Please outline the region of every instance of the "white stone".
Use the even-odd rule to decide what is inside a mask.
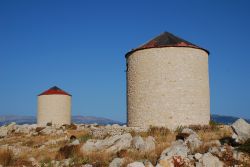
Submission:
[[[131,145],[132,137],[130,133],[128,133],[121,135],[117,135],[106,138],[103,140],[95,140],[91,139],[89,140],[82,146],[81,151],[84,152],[90,152],[95,151],[104,150],[108,152],[115,152],[119,151],[123,149],[128,149]]]
[[[74,140],[71,144],[72,145],[79,145],[80,143],[78,139]]]
[[[202,154],[198,153],[197,152],[194,156],[196,160],[199,160],[202,156]]]
[[[90,164],[86,164],[84,165],[80,166],[82,167],[92,167],[92,165]]]
[[[196,151],[194,150],[198,148],[202,145],[202,143],[197,134],[191,134],[185,139],[185,143],[189,146],[189,148],[191,151],[192,152]]]
[[[202,162],[203,167],[223,167],[223,162],[221,162],[218,158],[214,156],[210,153],[205,153],[200,160],[201,164]]]
[[[145,167],[143,163],[141,162],[135,162],[128,164],[127,167]]]
[[[190,135],[191,134],[196,134],[196,132],[189,128],[184,128],[181,133],[185,133]]]
[[[150,161],[146,160],[144,161],[143,162],[144,166],[147,167],[154,167]]]
[[[144,146],[144,141],[142,137],[140,136],[135,136],[134,138],[133,136],[132,143],[132,147],[136,149],[141,150]]]
[[[114,158],[110,164],[109,163],[109,167],[121,167],[124,160],[123,158]]]
[[[165,156],[169,156],[171,157],[175,155],[181,156],[183,157],[187,157],[187,156],[190,151],[189,149],[183,141],[179,140],[177,141],[176,141],[169,147],[164,150],[161,154],[161,158],[164,158]]]
[[[232,124],[232,127],[233,129],[236,133],[238,137],[237,138],[240,143],[244,143],[246,140],[250,138],[250,124],[248,124],[245,120],[241,119],[238,119],[237,121]]]
[[[218,148],[216,147],[212,147],[210,148],[209,148],[208,152],[212,153],[213,154],[218,154],[220,152]]]

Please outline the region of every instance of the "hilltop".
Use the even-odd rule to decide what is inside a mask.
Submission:
[[[39,127],[35,124],[29,125],[18,125],[14,123],[0,127],[0,165],[9,166],[33,166],[38,167],[49,166],[62,167],[72,166],[87,167],[155,167],[195,167],[207,166],[211,167],[234,166],[250,166],[250,124],[239,118],[233,125],[219,125],[212,122],[209,126],[200,126],[178,127],[173,132],[166,128],[154,127],[146,128],[126,127],[126,125],[120,125],[116,124],[110,125],[86,124],[76,124],[57,126],[48,124],[46,127]]]

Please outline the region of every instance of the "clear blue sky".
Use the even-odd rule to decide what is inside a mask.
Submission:
[[[67,91],[73,95],[73,115],[88,115],[105,117],[121,121],[126,121],[126,102],[125,53],[164,31],[168,31],[209,50],[211,54],[209,57],[211,97],[211,112],[215,114],[238,116],[250,118],[250,56],[249,52],[250,46],[250,1],[246,0],[229,0],[185,1],[152,1],[135,0],[117,1],[96,1],[92,0],[88,1],[36,0],[0,0],[0,115],[16,114],[21,115],[36,115],[37,99],[37,94],[55,85]]]

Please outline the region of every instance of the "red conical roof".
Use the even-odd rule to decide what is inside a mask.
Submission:
[[[61,95],[65,95],[72,96],[70,94],[55,86],[54,86],[38,95],[38,96],[45,95],[53,95],[57,94]]]
[[[154,38],[145,44],[137,48],[133,49],[125,55],[125,57],[129,56],[129,55],[138,50],[153,48],[170,47],[187,47],[199,49],[203,50],[209,54],[209,51],[196,45],[189,42],[172,34],[168,32],[165,32]]]

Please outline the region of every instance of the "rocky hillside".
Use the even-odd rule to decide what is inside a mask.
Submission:
[[[250,125],[245,121],[240,119],[231,125],[220,125],[212,124],[208,126],[201,126],[179,127],[174,131],[170,131],[164,128],[151,127],[147,129],[141,128],[134,128],[123,126],[116,124],[103,126],[96,124],[76,124],[61,126],[53,126],[39,127],[35,124],[31,125],[18,125],[14,123],[0,127],[0,166],[29,166],[40,167],[45,166],[49,167],[53,166],[58,167],[74,166],[89,167],[210,167],[237,166],[250,167]]]

